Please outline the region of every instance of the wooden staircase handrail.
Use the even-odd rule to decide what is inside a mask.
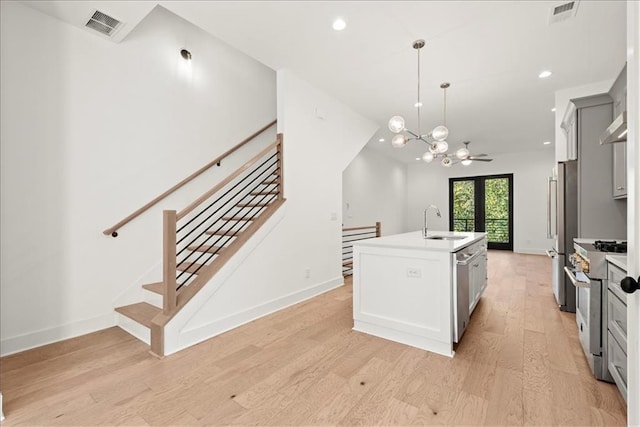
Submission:
[[[248,169],[269,152],[275,148],[281,141],[277,140],[270,144],[226,178],[191,203],[181,211],[177,213],[177,221],[183,218],[191,212],[197,207],[227,185],[234,179]]]
[[[126,217],[112,226],[103,231],[103,234],[117,237],[117,230],[146,211],[153,206],[203,173],[243,146],[268,129],[278,122],[274,120],[251,135],[239,143],[211,161],[181,181]]]

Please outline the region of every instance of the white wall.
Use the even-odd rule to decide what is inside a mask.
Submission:
[[[388,235],[406,232],[407,184],[407,170],[406,165],[383,155],[369,148],[365,147],[343,172],[343,194],[342,215],[344,227],[351,227],[373,225],[379,220],[382,224],[382,235]]]
[[[114,325],[113,302],[122,292],[144,280],[160,280],[158,265],[161,257],[161,209],[179,209],[221,178],[217,170],[182,194],[171,198],[121,230],[117,240],[103,236],[102,231],[276,117],[276,73],[162,8],[155,8],[121,44],[112,43],[17,3],[1,2],[1,193],[0,320],[1,354],[9,353]],[[186,69],[178,51],[185,46],[194,54],[191,69]],[[275,128],[263,140],[274,140]]]
[[[455,165],[450,168],[444,168],[437,164],[427,164],[417,162],[408,166],[408,189],[407,193],[408,205],[407,230],[418,230],[422,228],[423,211],[428,205],[433,204],[439,207],[443,217],[438,219],[433,212],[429,212],[429,228],[433,230],[449,230],[449,178],[513,173],[514,187],[514,251],[524,253],[542,253],[551,247],[553,241],[546,238],[547,198],[546,185],[554,163],[554,154],[550,148],[545,150],[513,154],[492,155],[494,162],[475,162],[470,166]]]
[[[341,285],[343,281],[341,261],[341,229],[342,171],[368,141],[377,129],[376,125],[310,85],[288,70],[278,71],[278,131],[284,133],[284,157],[286,214],[281,221],[193,318],[184,326],[184,330],[196,336],[200,330],[213,334]],[[318,118],[317,110],[322,112]]]

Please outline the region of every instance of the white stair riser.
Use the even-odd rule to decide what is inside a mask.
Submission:
[[[118,317],[118,326],[122,329],[130,334],[150,346],[150,329],[129,318],[126,316],[119,314]]]
[[[157,293],[144,289],[144,299],[143,301],[148,303],[161,309],[163,308],[163,296]]]

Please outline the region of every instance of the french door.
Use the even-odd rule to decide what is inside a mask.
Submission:
[[[513,250],[513,174],[455,178],[449,178],[449,228],[453,231],[471,231],[487,233],[489,249]]]

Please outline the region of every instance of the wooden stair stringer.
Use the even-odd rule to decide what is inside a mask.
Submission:
[[[176,308],[169,313],[161,312],[153,318],[151,327],[152,339],[152,353],[160,355],[167,355],[189,346],[180,341],[178,335],[180,331],[179,322],[185,322],[195,314],[185,314],[187,305],[193,305],[193,310],[197,310],[228,278],[243,261],[260,243],[271,231],[284,216],[284,206],[287,199],[282,199],[275,202],[266,209],[240,234],[224,250],[216,259],[214,263],[201,270],[196,278],[178,294]],[[154,345],[153,334],[158,334],[163,337],[157,340]],[[263,225],[270,223],[271,227],[263,230]],[[206,286],[215,279],[212,287]],[[200,292],[207,287],[206,292]],[[268,221],[273,217],[275,221]],[[279,211],[281,211],[278,215],[274,215]],[[251,246],[246,244],[252,242]]]

